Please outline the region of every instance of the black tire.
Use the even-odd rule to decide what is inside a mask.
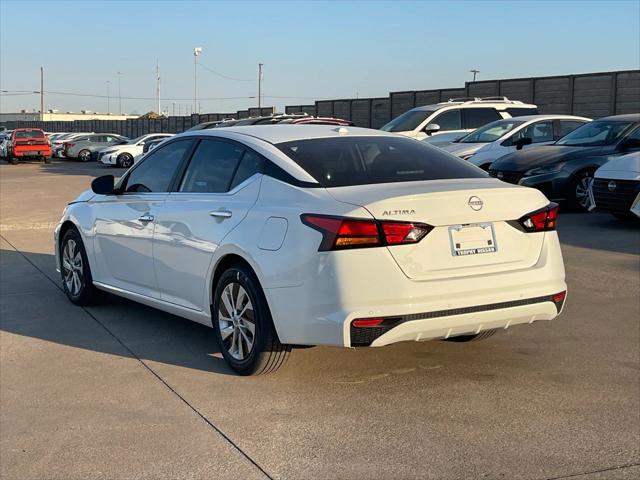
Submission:
[[[59,248],[61,263],[60,268],[63,287],[64,292],[72,303],[82,306],[94,305],[103,301],[107,294],[94,286],[85,248],[80,235],[75,228],[70,228],[64,234],[60,243]],[[75,270],[70,272],[68,265],[72,259],[71,265]],[[75,282],[76,277],[78,279],[79,287]]]
[[[18,163],[18,159],[15,157],[9,156],[8,158],[8,162],[13,165],[17,165]]]
[[[129,168],[133,166],[134,160],[132,155],[128,153],[123,153],[119,155],[118,156],[116,160],[117,164],[117,166],[125,168]]]
[[[263,291],[254,273],[244,265],[239,264],[230,267],[222,274],[215,288],[212,309],[212,323],[219,348],[225,360],[234,371],[241,375],[259,375],[273,373],[285,364],[291,350],[291,345],[284,345],[279,341]],[[222,298],[228,294],[226,303]],[[243,302],[246,296],[249,301]],[[223,340],[223,329],[226,333]],[[234,305],[237,300],[240,305]],[[227,305],[232,307],[230,312]],[[250,332],[253,327],[253,336]],[[250,350],[246,355],[245,350]]]
[[[43,156],[43,160],[45,164],[50,164],[51,162],[51,157],[45,156],[44,158]]]
[[[91,153],[88,149],[84,149],[80,151],[78,155],[78,159],[82,162],[88,162],[91,158]]]
[[[590,200],[587,194],[586,190],[590,182],[593,181],[594,170],[583,170],[576,173],[569,183],[568,190],[566,194],[567,201],[571,209],[580,212],[587,212],[590,205]]]
[[[494,335],[497,331],[497,329],[493,329],[487,330],[481,332],[477,334],[467,335],[462,335],[449,338],[445,340],[458,343],[479,341],[486,339]]]

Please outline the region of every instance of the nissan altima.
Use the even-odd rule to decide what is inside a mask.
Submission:
[[[55,231],[55,252],[64,290],[71,302],[83,306],[99,301],[107,291],[212,327],[219,349],[232,369],[244,375],[274,372],[284,363],[293,346],[332,345],[347,347],[383,346],[398,342],[437,339],[464,341],[483,339],[506,327],[554,319],[563,308],[566,292],[564,267],[556,229],[558,209],[538,190],[504,183],[460,159],[427,144],[386,132],[352,127],[277,125],[201,130],[175,136],[154,149],[115,183],[113,175],[95,178],[91,188],[67,206]]]

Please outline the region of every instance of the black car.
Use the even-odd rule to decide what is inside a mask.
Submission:
[[[587,209],[589,205],[588,187],[592,180],[594,172],[602,165],[617,156],[640,149],[640,114],[628,114],[602,118],[582,126],[552,144],[518,151],[504,156],[491,164],[488,174],[507,182],[536,188],[542,191],[551,200],[568,202],[571,206],[581,209]]]

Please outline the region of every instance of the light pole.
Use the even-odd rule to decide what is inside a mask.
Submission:
[[[118,87],[119,107],[119,115],[122,115],[122,106],[121,99],[122,101],[121,92],[121,80],[122,72],[118,71],[117,73],[118,79]]]
[[[258,108],[261,109],[261,91],[263,72],[263,63],[259,63],[258,66]]]
[[[201,47],[196,47],[193,49],[194,61],[194,109],[198,108],[197,97],[198,97],[197,82],[197,69],[198,59],[199,55],[203,52]]]
[[[175,112],[176,102],[174,102],[176,101],[172,102],[172,116],[176,117],[175,116]]]
[[[473,80],[475,83],[476,79],[476,75],[481,72],[480,71],[476,69],[472,69],[468,72],[473,73]]]
[[[108,80],[106,81],[107,91],[107,114],[110,114],[110,83],[112,83]]]

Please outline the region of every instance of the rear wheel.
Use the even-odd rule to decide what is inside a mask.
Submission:
[[[129,168],[133,165],[134,161],[133,157],[131,154],[127,153],[121,153],[117,158],[117,165],[124,168]]]
[[[17,165],[18,163],[18,159],[15,157],[9,156],[8,159],[9,163],[13,165]]]
[[[231,368],[240,375],[257,375],[275,372],[286,362],[292,346],[283,344],[279,341],[265,297],[257,279],[251,270],[243,265],[235,265],[226,270],[221,276],[214,293],[212,312],[213,327],[221,353]]]
[[[445,340],[453,342],[467,342],[478,341],[483,340],[490,337],[494,335],[497,331],[495,328],[490,330],[486,330],[477,334],[471,335],[463,335],[452,337],[445,339]]]
[[[63,288],[67,296],[71,302],[77,305],[86,306],[98,303],[104,299],[105,293],[94,286],[86,252],[80,235],[75,228],[70,228],[64,234],[60,244],[61,272]]]
[[[91,153],[89,150],[85,149],[83,150],[81,150],[78,155],[79,160],[83,162],[87,162],[89,161],[91,157]]]
[[[47,164],[51,163],[51,157],[47,156],[44,156],[43,159],[44,163]]]

